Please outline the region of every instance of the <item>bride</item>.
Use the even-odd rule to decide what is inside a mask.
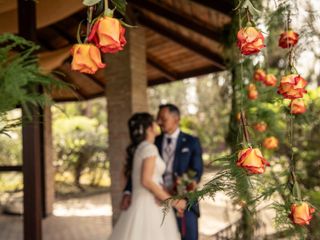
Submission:
[[[165,170],[165,163],[160,157],[158,150],[154,143],[158,128],[152,116],[148,113],[136,113],[130,118],[128,123],[131,142],[127,149],[126,177],[132,177],[132,200],[131,205],[128,210],[123,211],[117,223],[109,240],[179,240],[181,239],[173,209],[171,207],[165,218],[162,225],[163,216],[163,212],[159,202],[163,201],[171,197],[162,187],[162,176]],[[186,206],[186,200],[172,200],[171,205],[179,212],[183,212]]]

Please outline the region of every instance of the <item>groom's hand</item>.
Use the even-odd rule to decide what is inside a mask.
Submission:
[[[131,194],[124,194],[121,201],[121,205],[120,206],[121,210],[126,210],[130,207],[131,203]]]
[[[178,200],[173,200],[172,202],[172,206],[179,212],[177,213],[183,214],[183,213],[187,206],[187,201],[183,199],[176,199]]]

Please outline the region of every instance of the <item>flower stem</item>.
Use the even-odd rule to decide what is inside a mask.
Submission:
[[[247,128],[247,124],[245,114],[242,109],[240,113],[241,122],[243,130],[244,137],[247,144],[249,144],[250,140],[249,137],[249,133]]]
[[[87,42],[87,40],[91,31],[91,25],[93,13],[93,8],[95,7],[91,6],[89,8],[88,6],[87,15],[87,29],[86,38],[85,42]]]
[[[106,11],[109,7],[108,2],[108,0],[105,0],[104,3],[104,7]]]

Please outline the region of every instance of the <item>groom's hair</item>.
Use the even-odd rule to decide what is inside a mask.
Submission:
[[[161,104],[159,107],[159,111],[160,110],[164,108],[166,108],[170,111],[168,112],[175,114],[180,118],[180,112],[179,108],[176,105],[169,103],[165,104]]]

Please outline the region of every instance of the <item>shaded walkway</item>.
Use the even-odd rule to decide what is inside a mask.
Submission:
[[[44,240],[106,240],[111,232],[112,213],[110,193],[104,193],[87,197],[56,201],[54,205],[54,215],[44,220],[43,225]],[[200,240],[213,239],[208,237],[223,229],[231,223],[237,221],[239,216],[230,200],[222,193],[218,193],[214,201],[210,199],[201,200],[200,205],[202,214],[199,223],[199,229],[201,236]],[[0,215],[0,240],[18,240],[22,239],[22,217]],[[268,211],[264,213],[264,222],[271,222],[272,215]],[[203,182],[207,181],[211,174],[204,174]],[[270,233],[273,229],[266,229]]]

